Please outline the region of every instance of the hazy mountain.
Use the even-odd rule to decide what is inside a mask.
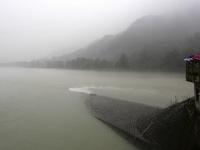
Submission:
[[[69,60],[74,59],[78,57],[106,59],[110,61],[115,61],[119,58],[122,53],[126,54],[130,60],[131,66],[142,64],[144,65],[139,66],[144,68],[149,66],[158,67],[162,67],[162,65],[170,66],[171,68],[172,63],[178,63],[178,65],[182,65],[182,58],[187,54],[192,53],[200,49],[200,10],[192,8],[175,14],[166,14],[154,16],[146,16],[139,19],[134,22],[123,32],[117,35],[108,35],[103,37],[103,38],[92,43],[87,47],[74,52],[70,54],[61,56],[56,58],[56,60]],[[168,60],[175,60],[173,61],[168,64]]]

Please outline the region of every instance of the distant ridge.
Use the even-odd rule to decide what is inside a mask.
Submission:
[[[57,57],[58,60],[69,60],[74,59],[78,57],[107,59],[108,60],[114,60],[118,59],[121,54],[124,53],[130,58],[132,65],[137,65],[140,63],[141,57],[144,57],[147,61],[151,62],[150,67],[159,67],[166,64],[167,59],[172,55],[178,55],[174,58],[178,66],[183,65],[183,63],[181,62],[185,55],[196,52],[200,50],[200,14],[199,10],[191,10],[181,13],[181,12],[174,15],[170,14],[166,15],[155,15],[145,16],[137,20],[128,27],[128,29],[121,33],[116,35],[108,35],[103,37],[103,38],[92,43],[87,47],[69,54]]]
[[[118,65],[118,69],[139,70],[184,71],[184,64],[183,60],[185,56],[195,53],[200,53],[200,10],[198,6],[191,9],[186,9],[181,11],[174,14],[151,15],[142,17],[138,19],[129,26],[125,31],[120,33],[116,35],[106,35],[100,39],[95,41],[84,48],[78,50],[69,54],[64,55],[47,59],[33,61],[27,64],[22,62],[23,63],[16,63],[24,66],[37,67],[49,67],[77,69],[115,69]],[[124,60],[124,65],[119,64],[120,60],[122,63]]]

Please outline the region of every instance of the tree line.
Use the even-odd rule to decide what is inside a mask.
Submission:
[[[152,55],[146,51],[142,51],[138,54],[135,54],[127,56],[127,54],[123,53],[120,55],[118,57],[115,61],[113,60],[109,60],[97,58],[90,58],[78,57],[78,58],[67,61],[63,60],[55,60],[53,59],[27,62],[25,62],[18,64],[25,67],[31,67],[52,68],[56,68],[77,69],[82,69],[103,70],[107,70],[111,69],[122,70],[166,70],[177,71],[184,70],[184,64],[183,60],[185,56],[185,52],[184,54],[176,50],[172,50],[167,52],[161,56],[159,55]]]

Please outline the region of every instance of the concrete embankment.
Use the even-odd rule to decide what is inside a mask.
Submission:
[[[137,103],[114,99],[106,97],[94,95],[92,95],[88,98],[87,103],[93,115],[98,119],[109,125],[118,129],[122,131],[126,134],[130,136],[132,141],[137,143],[141,147],[148,150],[152,149],[165,150],[200,150],[200,146],[199,141],[200,141],[199,132],[200,127],[199,118],[195,110],[194,104],[194,100],[192,98],[164,109],[158,108]]]

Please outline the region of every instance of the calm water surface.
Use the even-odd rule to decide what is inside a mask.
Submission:
[[[0,68],[0,149],[5,150],[138,150],[131,144],[114,132],[114,131],[91,116],[84,103],[86,95],[80,92],[94,93],[147,104],[162,107],[166,107],[175,99],[180,101],[185,98],[193,94],[193,89],[192,84],[186,82],[184,78],[184,74],[166,73],[161,73],[117,72],[76,71],[70,70],[40,69],[6,68]]]

